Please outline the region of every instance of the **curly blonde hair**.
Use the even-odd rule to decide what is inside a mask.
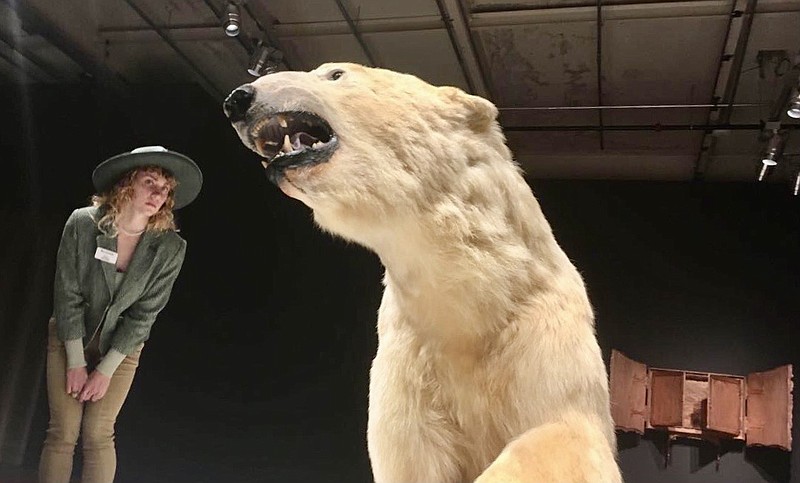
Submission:
[[[165,202],[156,214],[151,216],[145,229],[147,231],[157,231],[161,232],[169,230],[177,231],[173,211],[175,201],[174,194],[177,181],[170,171],[157,166],[141,166],[126,172],[109,191],[92,195],[92,205],[100,209],[101,218],[96,221],[98,227],[106,236],[115,237],[118,233],[116,222],[122,207],[132,200],[134,192],[133,182],[141,171],[162,175],[166,180],[169,188],[169,193]]]

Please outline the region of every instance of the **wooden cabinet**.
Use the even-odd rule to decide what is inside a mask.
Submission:
[[[685,437],[718,442],[724,438],[744,440],[748,446],[762,445],[791,451],[792,400],[792,365],[785,365],[771,370],[742,376],[670,369],[650,368],[625,356],[620,352],[613,349],[611,359],[611,403],[612,415],[617,429],[643,434],[646,429],[666,431],[672,437]]]

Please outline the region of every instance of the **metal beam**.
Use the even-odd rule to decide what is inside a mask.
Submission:
[[[34,64],[16,51],[10,46],[0,40],[0,58],[2,59],[8,64],[21,72],[26,77],[33,81],[38,82],[52,81],[53,79]]]
[[[718,118],[715,119],[715,114],[720,111],[712,111],[711,116],[711,120],[717,120],[721,123],[728,123],[732,114],[732,110],[731,106],[734,102],[739,83],[739,80],[752,25],[757,0],[748,0],[744,11],[737,9],[732,12],[732,21],[735,26],[731,32],[738,34],[732,60],[730,63],[730,70],[727,74],[723,74],[725,79],[725,90],[722,99],[722,108]],[[737,0],[737,8],[741,5]]]
[[[798,83],[800,80],[800,54],[797,54],[794,59],[790,61],[792,63],[792,67],[787,73],[783,75],[783,82],[779,93],[773,103],[770,110],[769,121],[773,122],[778,121],[783,117],[787,110],[790,99],[798,87]]]
[[[464,73],[465,78],[472,93],[490,99],[490,94],[480,65],[476,54],[468,22],[461,4],[459,0],[436,0],[441,15],[441,19],[448,30],[454,50]]]
[[[127,97],[128,88],[125,82],[115,73],[106,66],[102,59],[92,54],[85,44],[69,35],[64,29],[63,25],[58,25],[28,1],[3,0],[13,10],[22,23],[22,27],[26,32],[39,35],[63,53],[94,79],[110,88],[123,97]]]
[[[15,81],[22,83],[32,82],[31,74],[23,69],[18,65],[0,53],[0,66],[2,66],[8,71],[11,76],[15,77]]]
[[[152,21],[149,16],[137,6],[134,0],[124,0],[129,7],[136,12],[138,16],[146,22],[172,49],[193,71],[200,85],[216,100],[224,99],[224,95],[217,88],[214,84],[192,60],[177,46],[173,40]]]
[[[14,60],[14,62],[19,64],[22,68],[32,71],[40,80],[49,81],[58,80],[60,77],[53,69],[33,58],[28,50],[9,33],[0,29],[0,50],[5,51],[7,56],[11,56]]]
[[[351,32],[361,47],[369,62],[370,66],[375,67],[379,66],[369,48],[363,38],[358,28],[355,24],[349,13],[341,0],[334,0],[337,5]]]
[[[732,113],[732,107],[738,85],[756,6],[758,0],[734,0],[729,17],[728,31],[721,52],[713,94],[711,99],[712,103],[719,104],[720,108],[711,110],[707,118],[707,123],[714,124],[728,124]],[[706,133],[702,139],[693,171],[693,179],[697,181],[701,180],[711,163],[716,144],[716,138]]]

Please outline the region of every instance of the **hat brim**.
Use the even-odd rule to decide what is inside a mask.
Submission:
[[[166,151],[152,152],[124,153],[110,158],[98,165],[91,176],[95,189],[100,193],[108,192],[124,174],[134,168],[146,166],[158,166],[168,171],[174,176],[178,183],[174,193],[175,203],[173,209],[177,210],[191,203],[197,196],[201,189],[203,181],[202,171],[189,157],[173,151],[165,150]]]

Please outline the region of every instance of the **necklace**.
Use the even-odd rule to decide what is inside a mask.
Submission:
[[[142,234],[146,229],[146,228],[143,229],[139,231],[133,232],[131,232],[125,229],[120,225],[116,227],[118,228],[118,230],[122,232],[124,234],[130,236],[138,236]]]

